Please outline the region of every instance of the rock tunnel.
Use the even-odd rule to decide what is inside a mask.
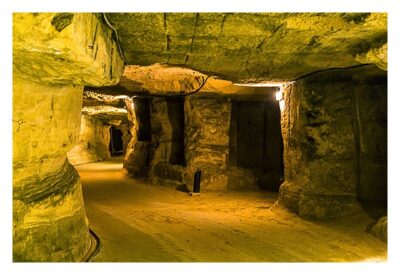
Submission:
[[[146,261],[361,261],[373,258],[386,259],[387,213],[387,15],[383,13],[127,13],[16,13],[13,18],[13,261]],[[201,170],[201,193],[192,193],[196,170]]]

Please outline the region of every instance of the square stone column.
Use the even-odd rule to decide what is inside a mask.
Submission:
[[[228,183],[227,165],[229,150],[229,132],[231,109],[231,102],[225,98],[217,98],[219,99],[186,97],[184,102],[185,118],[185,153],[186,169],[185,182],[191,191],[193,187],[194,174],[197,169],[201,169],[201,191],[216,190],[226,190]]]
[[[386,190],[386,170],[381,167],[386,167],[386,152],[374,152],[371,148],[386,147],[386,124],[380,125],[376,122],[383,116],[372,105],[382,106],[382,112],[386,113],[386,88],[385,84],[386,73],[377,69],[373,65],[364,68],[344,69],[318,73],[289,85],[284,91],[284,101],[285,105],[282,115],[282,133],[284,144],[284,158],[285,182],[281,185],[279,195],[279,203],[300,216],[322,218],[344,216],[361,211],[359,200],[366,192],[360,190]],[[369,148],[369,152],[379,158],[376,165],[377,169],[368,168],[369,172],[365,173],[367,166],[363,165],[365,148]],[[366,183],[365,174],[371,179]],[[375,94],[375,98],[370,95]]]

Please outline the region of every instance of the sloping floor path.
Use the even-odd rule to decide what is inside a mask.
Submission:
[[[214,192],[192,197],[186,193],[167,187],[149,185],[145,182],[127,178],[122,172],[122,158],[104,162],[91,163],[76,166],[82,178],[84,199],[90,226],[101,239],[101,253],[93,260],[100,262],[299,262],[386,261],[387,248],[386,244],[366,233],[365,229],[372,220],[364,214],[355,215],[345,219],[338,219],[327,221],[307,221],[273,205],[277,197],[277,193],[261,192]]]

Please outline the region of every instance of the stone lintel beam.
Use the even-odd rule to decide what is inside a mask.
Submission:
[[[128,113],[126,109],[122,108],[117,108],[112,106],[108,106],[104,105],[105,106],[96,106],[84,107],[82,110],[82,114],[97,119],[101,120],[104,124],[108,124],[112,125],[119,124],[123,120],[127,120]],[[120,121],[117,124],[116,121]]]
[[[100,106],[104,105],[111,106],[119,108],[122,108],[126,106],[126,101],[127,99],[132,100],[125,96],[115,96],[88,91],[84,91],[83,96],[83,106]]]
[[[13,17],[13,69],[21,78],[46,85],[62,85],[99,86],[114,85],[118,83],[123,70],[123,60],[120,55],[118,44],[113,38],[112,30],[103,23],[99,14],[85,13],[15,13]]]
[[[114,95],[121,94],[143,96],[149,95],[164,96],[184,95],[205,96],[215,96],[250,97],[262,97],[278,90],[277,86],[282,83],[267,83],[270,85],[278,85],[275,87],[271,86],[269,87],[237,85],[231,81],[218,78],[215,76],[207,75],[183,66],[174,66],[162,64],[154,64],[150,66],[139,66],[133,65],[125,66],[123,75],[118,85],[114,87],[102,87],[98,88],[86,87],[86,93],[91,94],[105,94]]]

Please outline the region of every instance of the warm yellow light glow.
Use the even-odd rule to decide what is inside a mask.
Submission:
[[[285,83],[275,82],[263,82],[259,83],[234,83],[235,86],[255,87],[277,87],[281,89]]]
[[[283,93],[284,92],[280,91],[276,93],[276,100],[279,101],[283,99]]]
[[[377,263],[381,262],[385,262],[387,261],[386,257],[380,256],[375,257],[367,258],[359,262],[373,262]]]
[[[279,102],[279,106],[281,111],[284,111],[285,105],[285,104],[284,100],[280,100]]]

